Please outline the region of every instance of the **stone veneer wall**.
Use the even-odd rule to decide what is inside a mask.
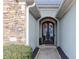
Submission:
[[[25,4],[19,3],[19,4],[15,1],[17,0],[4,0],[3,3],[3,20],[4,18],[3,23],[3,33],[4,43],[14,42],[19,43],[25,43],[25,37],[26,39],[25,34],[25,21],[26,23],[25,18]]]

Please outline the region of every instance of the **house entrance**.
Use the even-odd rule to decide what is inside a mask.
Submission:
[[[47,21],[43,23],[42,26],[42,34],[43,40],[43,44],[54,44],[54,24],[51,22]]]

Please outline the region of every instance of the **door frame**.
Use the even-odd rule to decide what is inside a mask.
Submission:
[[[58,34],[57,36],[58,29],[57,31],[58,27],[57,25],[58,23],[57,19],[54,18],[50,16],[45,16],[47,17],[42,17],[39,21],[39,33],[40,31],[39,36],[39,43],[40,43],[40,39],[42,42],[42,35],[43,35],[42,28],[42,23],[46,21],[49,21],[54,23],[54,31],[55,29],[54,36],[54,45],[57,46],[58,46],[57,43],[58,45],[57,39],[58,41]],[[42,43],[41,41],[41,45]],[[50,20],[47,20],[48,19]],[[40,27],[41,27],[41,28],[40,29]],[[40,45],[40,44],[39,44],[39,45]]]
[[[43,24],[46,23],[52,23],[53,25],[53,39],[54,37],[54,23],[50,21],[46,21],[42,23],[42,38],[43,36]],[[44,43],[43,42],[43,44],[44,44]],[[54,46],[54,43],[53,44]]]

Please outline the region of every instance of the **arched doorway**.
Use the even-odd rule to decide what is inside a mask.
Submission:
[[[55,37],[56,28],[55,30],[57,22],[54,18],[50,17],[45,17],[40,20],[41,27],[40,25],[41,30],[40,28],[41,32],[40,30],[42,39],[42,44],[51,44],[56,45],[56,35]]]
[[[43,22],[42,27],[42,33],[43,43],[46,44],[54,44],[54,23],[49,21],[45,21],[47,22]]]

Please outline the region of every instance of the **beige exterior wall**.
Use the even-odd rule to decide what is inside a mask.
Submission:
[[[4,43],[11,42],[11,41],[14,42],[21,43],[25,43],[25,28],[26,30],[25,25],[25,21],[26,23],[25,18],[25,4],[21,4],[23,3],[19,4],[15,1],[17,0],[4,0],[3,3],[3,20],[4,18],[3,23],[3,33]],[[12,41],[12,39],[13,39],[13,40]]]

